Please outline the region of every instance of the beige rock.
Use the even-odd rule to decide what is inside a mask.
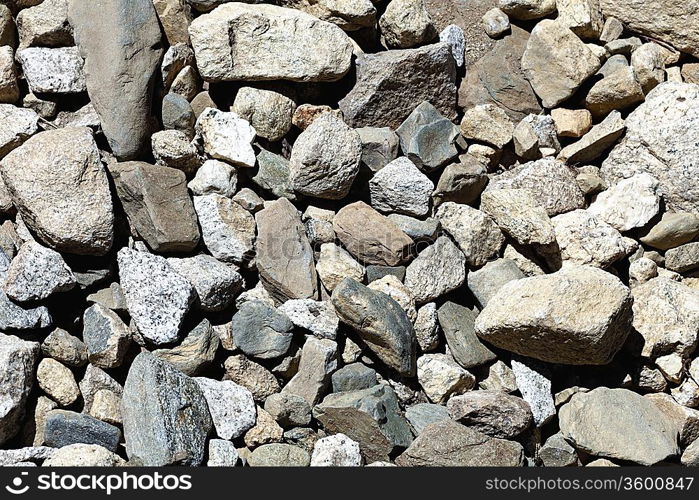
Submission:
[[[464,116],[461,122],[461,133],[466,139],[470,139],[485,142],[497,148],[501,148],[511,141],[515,125],[504,111],[496,105],[490,104],[483,104],[469,109],[465,111]]]
[[[282,441],[283,434],[283,430],[269,413],[259,406],[257,406],[257,420],[255,426],[248,430],[244,436],[244,442],[249,447],[254,447],[270,443]]]
[[[436,212],[436,216],[439,220],[444,230],[449,233],[465,256],[468,263],[473,266],[480,266],[484,264],[495,254],[499,251],[503,244],[505,239],[500,229],[492,218],[484,213],[467,205],[450,202],[441,204]]]
[[[167,39],[171,46],[180,43],[189,43],[189,38],[188,28],[193,19],[190,6],[185,0],[153,0],[154,6],[161,23]]]
[[[353,258],[347,251],[333,243],[326,243],[321,246],[320,254],[316,266],[316,270],[323,284],[327,290],[331,292],[344,278],[349,277],[358,281],[363,281],[364,273],[364,267]]]
[[[625,123],[618,111],[612,111],[603,121],[596,125],[579,140],[562,149],[558,157],[559,160],[571,163],[577,163],[588,162],[594,160],[611,147],[623,133],[625,129]]]
[[[544,17],[556,11],[556,0],[499,0],[498,7],[509,16],[519,20],[530,20]]]
[[[255,129],[258,135],[272,141],[278,141],[291,129],[293,116],[296,109],[295,102],[282,94],[269,90],[257,89],[250,87],[244,87],[239,89],[231,110],[250,123]]]
[[[101,446],[92,444],[72,444],[58,449],[48,460],[44,461],[43,466],[48,467],[122,467],[127,465],[125,461],[118,455]]]
[[[415,323],[417,316],[417,312],[415,304],[415,298],[410,288],[404,284],[395,275],[388,275],[380,279],[372,282],[368,285],[370,289],[381,292],[387,295],[397,302],[405,311],[411,323]]]
[[[481,210],[494,219],[501,229],[522,245],[537,245],[546,246],[555,242],[555,233],[549,217],[544,207],[540,205],[530,192],[525,189],[497,189],[484,192],[481,199]]]
[[[58,362],[50,358],[44,358],[39,364],[37,371],[37,381],[40,388],[61,406],[65,407],[70,405],[75,402],[80,395],[80,390],[73,374],[70,369]]]
[[[10,46],[2,46],[0,49],[0,102],[5,103],[14,103],[20,98],[20,92],[17,77],[17,72],[14,61],[14,52]]]
[[[568,27],[577,35],[584,39],[598,39],[604,27],[604,20],[600,9],[598,0],[557,0],[556,5],[558,12],[557,21]]]
[[[585,102],[587,107],[595,117],[605,116],[610,112],[614,110],[623,110],[641,102],[644,100],[644,93],[640,83],[636,78],[633,68],[628,67],[618,69],[595,84],[588,93]]]
[[[390,48],[409,48],[429,42],[437,37],[436,29],[425,6],[424,0],[392,0],[387,6],[379,21],[383,43]]]
[[[472,388],[475,384],[475,377],[454,361],[451,355],[443,354],[426,354],[417,359],[417,372],[418,380],[430,401],[437,404],[444,404],[451,396],[464,393]]]
[[[581,137],[587,133],[592,126],[592,116],[588,109],[574,109],[556,108],[551,111],[551,115],[555,123],[557,134],[562,137],[572,137],[576,138]]]
[[[621,181],[607,190],[599,194],[588,210],[592,214],[596,215],[609,224],[622,232],[645,225],[657,214],[660,208],[660,198],[657,191],[659,184],[655,178],[645,172]]]
[[[114,425],[122,425],[121,406],[121,396],[107,389],[100,389],[94,395],[93,403],[90,408],[89,414],[98,419]]]

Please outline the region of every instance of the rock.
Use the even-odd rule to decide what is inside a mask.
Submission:
[[[193,144],[185,133],[178,130],[165,130],[152,135],[152,149],[156,164],[181,170],[188,174],[193,174],[203,162],[203,158],[200,155],[194,143]]]
[[[397,397],[393,389],[386,385],[377,385],[367,389],[329,394],[313,411],[314,416],[328,433],[341,433],[359,443],[361,453],[367,462],[388,459],[388,455],[394,451],[408,447],[412,440],[411,430],[400,410]]]
[[[397,50],[361,55],[356,59],[357,71],[357,80],[354,88],[338,103],[350,127],[389,127],[395,130],[418,105],[427,100],[441,113],[449,119],[455,118],[456,92],[456,69],[450,46],[444,42],[413,49]]]
[[[492,297],[507,283],[525,278],[525,276],[513,260],[504,258],[489,262],[479,270],[471,271],[468,275],[467,284],[468,288],[475,297],[477,302],[481,308],[485,307]]]
[[[299,396],[305,399],[311,407],[319,402],[329,386],[331,373],[337,368],[337,343],[328,339],[318,339],[314,337],[307,337],[303,347],[297,373],[284,387],[282,392]]]
[[[666,77],[666,72],[665,65],[673,60],[677,60],[673,52],[653,42],[644,44],[633,52],[631,58],[632,67],[635,75],[645,94],[649,92],[659,84],[665,81]]]
[[[629,231],[631,229],[644,226],[657,214],[660,208],[660,198],[658,194],[659,184],[655,178],[645,173],[639,173],[630,178],[619,181],[619,183],[598,195],[594,203],[590,205],[588,211],[592,214],[597,216],[621,232]]]
[[[177,169],[140,162],[122,162],[111,168],[119,198],[131,225],[138,235],[156,252],[191,252],[198,244],[200,235],[196,215],[192,201],[188,194],[185,173]]]
[[[252,394],[245,388],[230,381],[218,381],[207,378],[199,377],[194,379],[205,397],[217,435],[223,439],[230,440],[242,436],[246,431],[254,426],[256,418],[256,409]]]
[[[450,419],[448,412],[445,406],[428,403],[419,403],[406,408],[405,415],[416,435],[420,435],[427,426],[434,423]]]
[[[429,212],[431,196],[434,186],[427,176],[420,172],[418,168],[408,158],[402,157],[393,161],[377,172],[369,182],[371,197],[371,205],[376,209],[382,212],[400,213],[420,217],[425,216]]]
[[[624,29],[623,23],[614,17],[606,16],[606,17],[602,31],[599,38],[601,42],[607,43],[617,39],[621,37],[623,33]]]
[[[18,432],[25,414],[25,406],[34,381],[34,369],[36,365],[39,349],[39,343],[25,341],[13,336],[0,334],[0,382],[2,389],[0,393],[0,443],[4,444]]]
[[[255,449],[250,456],[247,463],[252,467],[305,467],[309,465],[311,458],[308,452],[300,447],[288,444],[277,443],[263,445]]]
[[[459,128],[443,115],[433,106],[429,102],[425,101],[418,106],[396,131],[399,137],[402,151],[408,158],[420,168],[431,170],[442,166],[457,156],[458,152],[455,145],[459,132]]]
[[[623,23],[630,31],[648,36],[666,42],[682,52],[686,52],[694,56],[699,56],[699,52],[696,48],[696,42],[699,38],[699,33],[694,28],[693,24],[696,19],[696,12],[687,5],[679,5],[666,1],[656,4],[651,9],[649,5],[638,5],[628,0],[617,2],[609,0],[600,0],[600,7],[605,17],[614,17]]]
[[[220,439],[211,439],[209,442],[207,467],[232,467],[237,466],[240,459],[239,453],[232,442]]]
[[[511,393],[518,390],[516,379],[512,370],[502,361],[497,361],[487,368],[485,378],[479,383],[479,387],[484,390],[499,391],[507,393]]]
[[[557,134],[562,137],[568,137],[579,138],[586,134],[592,126],[592,116],[588,109],[573,109],[557,108],[550,111],[555,125]]]
[[[666,269],[680,273],[690,271],[699,267],[699,243],[689,243],[667,250],[665,255]]]
[[[17,73],[14,61],[14,52],[10,46],[3,46],[0,50],[0,102],[5,103],[14,103],[20,99],[20,92],[18,84]],[[28,107],[23,101],[23,106]]]
[[[475,384],[475,377],[456,363],[450,355],[442,354],[426,354],[417,359],[417,369],[418,381],[425,392],[429,400],[438,404],[443,404],[453,396],[464,393],[472,388]]]
[[[250,360],[243,355],[236,355],[226,359],[224,366],[226,373],[225,378],[247,388],[253,395],[255,401],[263,401],[272,394],[279,392],[280,388],[279,383],[272,373],[264,367]]]
[[[134,3],[123,0],[107,0],[100,2],[84,2],[69,0],[68,19],[74,30],[75,41],[85,62],[84,68],[87,91],[100,119],[104,133],[114,154],[121,160],[135,159],[148,145],[151,125],[150,120],[152,92],[156,74],[163,54],[161,42],[162,35],[152,0],[138,0]]]
[[[601,365],[609,363],[626,339],[629,330],[632,300],[630,292],[616,277],[592,267],[570,265],[553,274],[526,278],[505,284],[491,299],[476,320],[475,329],[478,336],[501,348],[547,362],[577,365]],[[555,322],[547,321],[553,317],[557,318]],[[556,339],[566,339],[565,344]]]
[[[558,156],[558,160],[570,163],[579,163],[592,161],[596,159],[614,145],[619,138],[625,132],[625,123],[618,111],[612,111],[603,121],[596,125],[578,141],[569,145],[562,149]]]
[[[201,196],[195,196],[193,200],[194,207],[201,227],[202,238],[207,249],[216,259],[241,265],[248,265],[255,251],[255,221],[252,215],[242,207],[230,199],[218,194],[209,194]]]
[[[264,209],[255,215],[258,233],[256,246],[257,256],[257,265],[261,281],[273,296],[281,302],[290,299],[315,299],[317,292],[317,280],[312,251],[297,209],[287,200],[283,198],[266,204]]]
[[[376,371],[360,363],[351,363],[339,369],[332,374],[332,387],[334,393],[358,390],[366,389],[377,385],[377,375]]]
[[[465,256],[468,264],[474,266],[479,266],[484,264],[495,254],[499,251],[504,242],[504,236],[493,220],[482,212],[469,206],[450,202],[446,202],[439,206],[436,212],[436,216],[444,229],[452,236]]]
[[[93,294],[88,295],[87,301],[93,303],[98,303],[109,309],[119,312],[125,312],[127,308],[121,287],[117,282],[109,284],[110,286],[97,291]]]
[[[583,82],[595,73],[600,67],[600,60],[570,29],[563,24],[552,20],[545,20],[538,23],[533,30],[522,59],[522,68],[533,89],[541,99],[545,108],[553,108],[573,95]]]
[[[167,262],[165,258],[143,252],[134,251],[123,247],[118,253],[119,274],[129,313],[144,338],[157,345],[169,343],[178,339],[181,327],[185,317],[196,297],[195,289],[188,280],[177,273]]]
[[[413,241],[391,221],[363,202],[356,202],[342,208],[333,219],[333,226],[338,238],[347,250],[364,263],[393,266],[402,263],[407,257]]]
[[[686,466],[695,467],[699,465],[699,440],[696,440],[688,446],[683,452],[681,456],[681,463]]]
[[[497,8],[493,8],[484,14],[482,21],[485,32],[492,38],[497,38],[510,31],[510,21],[508,16],[501,10]]]
[[[499,0],[498,6],[503,12],[512,17],[519,20],[530,20],[544,17],[556,11],[556,2],[551,0]]]
[[[321,245],[320,253],[316,265],[316,269],[321,280],[324,286],[331,293],[344,278],[351,278],[358,281],[362,281],[364,276],[364,267],[355,260],[347,251],[333,243],[325,243]]]
[[[132,363],[124,387],[123,406],[124,435],[126,443],[126,450],[131,463],[147,466],[159,466],[175,464],[190,465],[200,465],[204,457],[206,438],[212,426],[212,421],[204,394],[197,383],[174,368],[150,354],[143,352],[136,357]]]
[[[168,262],[175,270],[179,274],[185,277],[195,287],[199,300],[199,308],[204,311],[209,312],[221,311],[231,306],[244,287],[244,278],[233,268],[207,255],[201,254],[187,258],[169,258]]]
[[[242,119],[236,113],[226,112],[211,108],[206,108],[198,118],[195,125],[197,136],[203,144],[204,151],[214,159],[223,160],[237,166],[246,167],[253,167],[256,161],[252,143],[256,136],[256,131],[247,120]]]
[[[90,363],[98,367],[106,369],[115,368],[121,366],[126,352],[130,346],[131,334],[128,327],[119,317],[116,313],[98,304],[94,304],[86,310],[83,316],[83,338],[88,351],[88,356]]]
[[[251,179],[255,184],[263,189],[267,190],[278,197],[284,197],[294,202],[297,198],[290,180],[290,172],[289,161],[283,157],[262,149],[257,157],[258,169],[256,175]]]
[[[388,219],[395,223],[403,232],[416,241],[421,242],[431,242],[437,239],[440,228],[440,224],[438,220],[430,217],[424,220],[417,219],[406,215],[398,214],[389,214]]]
[[[87,362],[88,353],[86,345],[79,339],[71,335],[61,328],[55,328],[44,340],[41,345],[41,351],[44,356],[49,357],[69,366],[76,367],[84,366]]]
[[[639,245],[633,240],[622,236],[616,229],[605,222],[599,217],[585,210],[576,210],[556,216],[552,220],[556,237],[561,253],[561,258],[564,262],[580,265],[589,265],[603,269],[633,252]]]
[[[80,395],[80,391],[73,375],[69,368],[50,358],[44,358],[39,364],[37,370],[37,383],[41,389],[61,406],[65,407],[69,406],[77,400]]]
[[[77,443],[64,446],[56,451],[41,464],[46,467],[121,467],[126,465],[126,462],[118,455],[102,446],[95,444],[83,444]]]
[[[470,369],[483,365],[495,360],[496,356],[490,349],[480,342],[474,331],[474,323],[478,313],[452,302],[447,302],[437,310],[440,325],[443,331],[452,356],[463,368]]]
[[[68,4],[67,0],[48,0],[35,6],[21,10],[17,14],[17,27],[19,34],[20,48],[35,46],[56,47],[73,45],[72,29],[67,18]]]
[[[21,65],[30,90],[35,93],[44,94],[70,94],[84,92],[86,88],[86,83],[83,71],[83,61],[75,47],[50,48],[40,47],[33,47],[18,51],[17,58]]]
[[[461,133],[466,139],[470,139],[489,144],[496,148],[501,149],[512,140],[512,136],[515,126],[505,112],[500,108],[493,104],[483,104],[466,110],[462,119],[460,129]]]
[[[466,41],[464,31],[462,28],[454,24],[450,24],[443,29],[439,34],[439,41],[447,44],[451,47],[452,55],[456,63],[457,68],[461,68],[464,64],[464,60],[466,49]]]
[[[275,421],[272,416],[263,409],[257,406],[257,420],[255,426],[248,431],[244,437],[244,442],[248,447],[252,447],[281,441],[283,436],[283,430]]]
[[[439,328],[436,305],[433,301],[421,307],[417,310],[417,316],[414,323],[414,327],[418,344],[422,352],[428,352],[436,349],[439,345]]]
[[[357,0],[337,2],[325,0],[318,2],[310,2],[306,0],[283,0],[280,4],[300,9],[323,20],[337,25],[346,31],[356,31],[376,26],[376,9],[370,0]]]
[[[319,338],[327,338],[335,341],[339,324],[339,320],[333,306],[327,301],[322,302],[309,299],[296,299],[287,301],[279,307],[279,311],[286,315],[292,322],[297,327],[306,329]]]
[[[363,127],[356,130],[360,137],[362,145],[361,165],[366,165],[372,172],[376,172],[398,157],[399,136],[388,127]]]
[[[554,399],[552,393],[552,375],[550,369],[545,365],[529,358],[519,357],[513,357],[511,364],[516,383],[515,387],[519,389],[523,399],[529,404],[534,420],[536,426],[540,428],[556,415],[556,409]]]
[[[122,425],[121,408],[121,396],[111,391],[105,389],[101,389],[95,393],[93,402],[90,409],[90,415],[98,419],[114,425]]]
[[[524,463],[524,452],[520,444],[515,442],[492,438],[478,431],[449,420],[445,420],[427,426],[406,451],[396,459],[396,464],[403,467],[422,466],[520,466]]]
[[[589,392],[577,394],[565,405],[560,409],[559,418],[562,435],[578,449],[595,456],[629,461],[643,465],[652,465],[679,454],[677,442],[677,431],[672,424],[652,402],[626,389],[609,389],[605,387],[599,387]],[[633,436],[643,435],[643,439],[638,439]]]
[[[33,241],[29,241],[21,246],[18,253],[8,268],[3,287],[8,297],[19,302],[38,301],[43,300],[57,293],[71,290],[76,284],[76,279],[72,272],[63,259],[60,254]]]
[[[289,349],[292,337],[293,324],[284,314],[259,301],[251,301],[242,305],[239,310],[233,317],[231,328],[234,344],[247,355],[261,359],[273,359],[284,355]]]
[[[96,419],[88,415],[64,410],[51,410],[46,417],[44,435],[44,442],[46,446],[57,448],[75,444],[100,445],[113,453],[117,450],[122,436],[120,430],[114,426]]]
[[[433,300],[459,288],[465,282],[466,274],[466,260],[462,252],[445,236],[440,236],[434,244],[428,247],[419,254],[406,270],[405,283],[414,296],[416,303],[421,304]]]
[[[693,181],[692,172],[697,168],[693,160],[695,152],[692,123],[699,114],[699,91],[691,84],[673,83],[667,82],[659,85],[646,96],[646,101],[630,114],[626,121],[627,132],[625,137],[612,151],[602,165],[602,176],[609,185],[613,185],[636,174],[645,172],[656,178],[659,182],[658,191],[666,203],[669,210],[681,212],[696,212],[699,206],[696,202],[698,188]]]
[[[193,179],[186,185],[194,195],[218,194],[227,197],[231,197],[236,193],[237,183],[237,173],[235,168],[222,161],[216,160],[207,160],[198,169]]]
[[[604,116],[613,110],[622,110],[644,101],[644,92],[631,67],[625,67],[617,70],[612,73],[593,85],[586,97],[585,102],[586,106],[592,113],[596,117]]]
[[[560,433],[556,433],[547,439],[538,452],[538,456],[542,463],[546,467],[565,467],[578,465],[578,457],[575,450],[563,437]]]
[[[154,0],[154,5],[169,44],[173,46],[178,43],[187,44],[189,41],[188,27],[192,20],[192,15],[190,6],[185,0]]]
[[[398,303],[383,293],[374,291],[351,279],[345,278],[335,289],[332,295],[332,302],[341,321],[353,329],[374,353],[390,368],[396,370],[400,375],[411,376],[415,373],[416,365],[416,342],[414,330],[405,312]]]
[[[478,198],[488,182],[488,177],[485,175],[486,171],[482,164],[468,155],[459,162],[449,165],[444,169],[440,177],[433,195],[433,203],[435,207],[442,203],[451,201],[456,203],[469,204],[474,203]]]
[[[312,455],[310,465],[313,467],[357,467],[362,465],[363,460],[360,452],[360,448],[359,444],[343,434],[339,433],[334,435],[325,437],[318,440],[315,444]]]
[[[305,426],[309,424],[311,420],[311,407],[307,401],[300,396],[293,394],[284,392],[270,395],[265,401],[264,409],[281,425],[284,427]]]
[[[39,116],[33,110],[16,107],[10,104],[0,104],[0,117],[7,126],[3,128],[0,134],[0,159],[21,145],[31,136],[37,132]]]
[[[498,391],[479,390],[452,397],[448,402],[447,407],[451,418],[469,427],[496,438],[513,439],[520,435],[533,425],[533,417],[529,406],[523,399]]]
[[[111,247],[114,236],[114,217],[107,176],[100,161],[99,152],[90,130],[86,128],[67,128],[42,132],[29,140],[4,158],[0,164],[0,173],[25,224],[49,247],[59,251],[84,255],[104,255]]]
[[[164,96],[162,103],[161,111],[163,126],[164,130],[177,130],[186,134],[188,138],[193,138],[196,124],[196,118],[191,106],[187,100],[182,96],[171,92]]]
[[[379,21],[379,27],[381,31],[381,37],[383,44],[390,48],[396,48],[405,49],[428,43],[437,37],[437,33],[423,0],[391,0]]]
[[[604,19],[597,0],[557,0],[556,5],[558,12],[557,21],[572,30],[575,34],[584,39],[599,39],[604,27]]]
[[[104,371],[88,363],[83,379],[79,382],[79,386],[84,402],[83,413],[91,413],[92,407],[97,393],[102,390],[107,390],[112,392],[120,398],[123,392],[123,387]]]
[[[660,250],[666,250],[691,242],[699,233],[699,217],[691,213],[680,213],[664,212],[660,220],[651,227],[645,235],[641,236],[640,241],[644,244]]]
[[[384,293],[397,302],[406,313],[410,322],[413,323],[416,319],[417,313],[415,305],[415,299],[411,290],[396,277],[392,275],[388,275],[378,280],[373,281],[367,286],[372,290]]]
[[[191,376],[196,375],[213,362],[217,351],[220,345],[219,337],[213,331],[211,325],[208,320],[204,319],[190,331],[179,345],[168,349],[160,349],[152,351],[154,355],[163,360],[166,361],[185,374]]]
[[[284,137],[292,127],[292,117],[296,107],[294,101],[283,95],[273,91],[244,87],[237,92],[231,111],[249,122],[256,131],[258,135],[272,141],[277,141]]]

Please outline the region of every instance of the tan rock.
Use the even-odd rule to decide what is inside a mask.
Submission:
[[[556,108],[551,111],[551,115],[555,123],[557,134],[562,137],[581,137],[591,129],[592,125],[592,117],[590,111],[586,109],[574,109]]]

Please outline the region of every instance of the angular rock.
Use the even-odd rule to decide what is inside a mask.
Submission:
[[[308,337],[304,343],[297,373],[284,387],[282,392],[299,396],[306,400],[309,405],[313,406],[319,402],[329,386],[331,373],[337,368],[337,343],[328,339],[318,339],[314,337]]]
[[[379,27],[381,31],[382,41],[388,48],[400,48],[404,49],[417,46],[432,41],[438,35],[423,0],[396,0],[389,3],[379,21]]]
[[[558,156],[558,160],[570,163],[580,163],[592,161],[596,159],[614,145],[626,128],[625,123],[619,111],[612,111],[605,119],[595,126],[578,141],[563,148]]]
[[[218,336],[214,332],[208,320],[204,319],[190,331],[179,345],[168,349],[160,349],[152,351],[153,355],[169,363],[186,375],[191,376],[196,375],[211,364],[221,343]]]
[[[17,58],[22,66],[23,71],[30,89],[33,93],[46,94],[68,94],[84,92],[87,88],[83,68],[83,61],[76,47],[52,48],[34,47],[21,50],[17,54]]]
[[[198,168],[194,177],[187,185],[190,191],[195,195],[217,194],[228,197],[232,197],[236,193],[237,183],[237,173],[235,168],[222,161],[216,160],[207,160]]]
[[[66,407],[74,403],[80,395],[79,389],[71,370],[57,361],[50,358],[43,358],[39,364],[37,370],[37,383],[41,389],[61,406]]]
[[[277,141],[284,137],[292,127],[292,117],[296,107],[294,101],[283,95],[273,91],[248,87],[243,87],[238,92],[231,108],[237,115],[249,122],[256,131],[258,135],[272,141]]]
[[[178,130],[165,130],[153,134],[151,140],[153,155],[157,164],[181,170],[187,174],[194,174],[198,168],[204,161],[195,144],[191,142],[186,133]]]
[[[245,388],[230,381],[219,381],[207,378],[199,377],[193,379],[199,386],[206,400],[217,435],[223,439],[230,440],[239,437],[255,424],[256,416],[256,409],[252,394]]]
[[[630,67],[625,67],[616,70],[592,86],[585,99],[585,105],[595,117],[606,116],[611,110],[622,110],[644,101],[644,93],[642,88],[636,77],[634,70]]]
[[[496,359],[496,355],[477,338],[474,328],[474,323],[477,316],[476,312],[452,302],[447,302],[437,310],[440,325],[443,331],[452,356],[464,368],[471,369],[488,363]]]
[[[224,367],[226,371],[225,380],[231,380],[236,383],[245,387],[252,393],[255,401],[263,401],[272,394],[279,392],[280,388],[279,383],[272,373],[264,367],[250,360],[243,355],[237,355],[227,358],[224,363]]]
[[[360,451],[359,444],[343,434],[339,433],[334,435],[325,437],[318,440],[315,445],[312,453],[310,465],[313,467],[354,467],[361,466],[363,461]]]
[[[426,354],[417,359],[417,372],[418,380],[429,400],[438,404],[444,404],[448,400],[471,389],[475,384],[475,377],[456,363],[450,355],[442,354]]]
[[[73,288],[76,284],[76,278],[59,253],[43,246],[33,241],[28,241],[20,247],[19,251],[9,266],[4,282],[3,288],[8,297],[19,302],[38,301],[43,300],[56,293],[67,291]]]
[[[455,396],[449,400],[447,407],[451,418],[474,429],[496,438],[513,439],[520,435],[533,425],[533,418],[529,405],[520,398],[498,391],[479,390]]]
[[[396,133],[387,127],[363,127],[356,130],[360,137],[362,144],[362,148],[361,165],[367,166],[372,172],[376,172],[398,157],[399,138]]]
[[[650,221],[658,212],[660,208],[660,198],[658,194],[659,184],[655,178],[645,172],[621,181],[607,190],[599,194],[588,210],[592,214],[597,216],[618,230],[624,232],[634,228],[641,227]]]
[[[292,338],[293,323],[282,313],[259,301],[253,301],[244,303],[233,317],[231,325],[232,338],[235,345],[247,355],[253,357],[261,359],[272,359],[282,356],[288,351]]]
[[[434,185],[427,176],[420,172],[414,163],[407,158],[402,157],[393,161],[377,172],[369,182],[371,203],[372,207],[382,212],[397,213],[421,217],[427,215],[429,211],[431,196],[434,189]]]
[[[639,239],[644,244],[660,250],[666,250],[691,242],[699,233],[699,217],[691,213],[680,213],[664,212],[660,220],[650,228],[648,232]]]
[[[551,111],[551,116],[554,121],[557,134],[562,137],[570,137],[579,138],[589,131],[592,126],[592,117],[590,112],[586,109],[574,109],[556,108]]]
[[[445,420],[450,420],[449,414],[445,406],[428,403],[419,403],[407,408],[406,407],[405,416],[410,424],[416,436],[420,435],[428,425]]]
[[[468,264],[474,266],[480,266],[484,264],[495,254],[499,251],[504,242],[504,236],[493,220],[482,212],[467,205],[463,205],[450,202],[446,202],[439,206],[436,212],[436,216],[444,229],[452,236],[465,256]]]
[[[16,107],[10,104],[0,104],[0,118],[7,125],[0,130],[0,159],[21,145],[31,136],[37,132],[39,116],[37,113],[30,109]]]
[[[355,260],[347,251],[333,243],[325,243],[321,245],[320,253],[316,265],[316,269],[321,281],[326,289],[331,292],[335,289],[344,278],[351,278],[357,281],[362,281],[364,276],[364,267]]]
[[[308,425],[311,420],[311,407],[307,401],[303,398],[294,394],[284,392],[270,395],[265,401],[264,409],[281,425],[285,427],[304,426]]]
[[[524,400],[529,404],[534,420],[536,426],[541,427],[553,418],[556,414],[556,408],[554,399],[552,393],[552,374],[549,368],[544,364],[528,358],[518,356],[513,358],[511,364],[516,383],[515,386],[520,392]]]
[[[48,47],[56,47],[73,45],[72,29],[67,18],[68,4],[67,0],[47,0],[33,7],[21,10],[17,15],[17,25],[21,47],[39,46]]]
[[[604,19],[597,0],[556,0],[556,6],[558,14],[557,20],[561,23],[569,28],[577,35],[584,39],[599,39],[604,27]]]
[[[260,446],[253,451],[250,455],[248,461],[249,466],[254,467],[305,467],[309,465],[311,458],[309,453],[301,447],[283,443],[273,443]]]
[[[488,178],[485,174],[487,169],[482,164],[469,155],[465,155],[460,162],[449,165],[444,169],[440,177],[433,195],[433,205],[438,206],[442,203],[451,201],[457,203],[470,204],[476,201],[488,182]]]
[[[241,118],[236,113],[226,112],[211,108],[206,108],[197,119],[195,127],[197,132],[197,136],[203,144],[204,151],[214,159],[223,160],[237,166],[246,167],[253,167],[255,163],[255,154],[252,143],[256,135],[256,131],[247,120]]]
[[[18,85],[17,70],[14,61],[14,52],[11,46],[3,46],[0,50],[0,102],[5,103],[14,103],[18,101],[20,97],[20,90]],[[26,102],[22,104],[27,108]]]
[[[117,314],[98,304],[94,304],[86,310],[83,316],[83,338],[88,351],[88,356],[90,363],[98,367],[106,369],[119,367],[122,363],[131,341],[131,333],[127,325],[121,320]]]
[[[2,390],[0,394],[0,443],[5,443],[18,432],[25,414],[25,406],[34,381],[34,371],[39,352],[39,343],[25,341],[13,336],[0,334],[0,386]]]
[[[466,276],[466,260],[463,254],[447,236],[441,236],[433,244],[422,251],[408,267],[405,274],[405,284],[411,291],[417,303],[421,304],[435,299],[457,289],[464,283]]]
[[[351,363],[339,369],[332,374],[332,387],[334,393],[358,390],[366,389],[374,386],[378,384],[376,371],[361,363]]]
[[[44,435],[44,442],[47,446],[58,448],[75,444],[99,445],[112,452],[117,451],[122,435],[120,430],[114,426],[96,419],[88,415],[62,410],[51,410],[46,417]]]
[[[201,254],[187,258],[169,258],[168,263],[174,268],[177,273],[185,277],[194,287],[198,296],[198,304],[201,311],[214,312],[224,310],[233,304],[235,299],[243,289],[245,283],[241,275],[233,268],[207,255]]]
[[[538,451],[538,456],[545,467],[565,467],[578,465],[578,456],[575,449],[566,441],[560,433],[557,433],[548,438]],[[590,466],[589,462],[586,466]]]
[[[479,270],[471,271],[468,275],[467,284],[468,288],[475,297],[477,302],[481,308],[485,307],[492,297],[507,283],[524,278],[525,276],[513,260],[505,258],[489,262]]]
[[[499,227],[521,245],[529,245],[548,246],[555,242],[555,234],[547,212],[544,206],[539,203],[539,199],[534,197],[528,189],[494,189],[482,193],[480,210],[493,218]]]
[[[332,305],[327,301],[317,301],[310,299],[295,299],[287,301],[279,307],[279,311],[283,313],[293,322],[295,326],[308,330],[316,336],[320,338],[327,338],[335,341],[339,324],[339,319]]]
[[[512,136],[515,126],[506,113],[499,107],[493,104],[482,104],[466,110],[460,126],[461,134],[467,139],[471,139],[486,143],[491,145],[498,149],[501,149],[512,140]]]
[[[69,366],[76,367],[84,366],[87,363],[88,353],[86,345],[79,339],[71,335],[66,331],[60,328],[55,328],[44,340],[41,345],[41,350],[43,355],[49,357]]]
[[[417,313],[415,305],[415,299],[411,290],[396,277],[392,275],[388,275],[380,279],[372,281],[368,286],[370,289],[384,293],[397,302],[406,313],[410,322],[413,323],[416,319]]]

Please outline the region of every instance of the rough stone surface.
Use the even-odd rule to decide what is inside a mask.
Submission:
[[[434,189],[433,183],[427,176],[420,172],[416,165],[407,158],[402,157],[393,161],[377,172],[369,182],[371,197],[371,204],[377,211],[392,213],[399,213],[419,217],[425,216],[429,212],[431,196]]]
[[[657,193],[659,183],[654,177],[645,173],[641,173],[620,181],[619,183],[598,195],[595,201],[588,209],[590,213],[597,216],[621,232],[629,231],[631,229],[644,226],[657,214],[660,208],[660,198]]]
[[[272,359],[282,356],[288,351],[292,338],[292,332],[293,324],[289,318],[282,313],[259,301],[253,301],[244,303],[233,317],[231,324],[232,337],[234,344],[247,355],[261,359]]]
[[[533,419],[529,405],[523,399],[498,391],[489,391],[483,390],[455,396],[449,400],[447,407],[451,418],[474,429],[496,438],[512,439],[520,435],[532,425]]]
[[[495,360],[495,355],[488,347],[481,343],[476,334],[474,328],[477,313],[467,308],[451,302],[447,302],[438,309],[438,319],[453,357],[463,368],[470,369],[483,365]]]
[[[463,254],[447,236],[441,236],[435,242],[420,253],[407,268],[405,274],[405,284],[410,290],[419,305],[442,296],[460,287],[464,283],[466,276],[466,259]]]
[[[505,238],[493,219],[483,213],[467,205],[447,202],[439,206],[435,214],[444,230],[451,235],[466,258],[467,263],[472,266],[480,266],[484,264],[501,249]]]
[[[254,425],[256,420],[256,409],[252,394],[245,388],[230,381],[218,381],[207,378],[199,377],[194,379],[206,399],[216,433],[220,438],[228,440],[236,438],[240,436]]]
[[[245,167],[253,167],[255,163],[255,154],[252,143],[256,135],[256,130],[248,121],[231,112],[225,112],[211,108],[206,108],[197,119],[196,126],[197,135],[203,143],[204,151],[213,158],[226,161],[234,165]]]
[[[0,443],[4,443],[14,436],[20,429],[21,421],[25,414],[25,406],[34,382],[34,371],[39,351],[39,344],[22,340],[16,337],[3,334],[0,334],[0,365],[2,369],[0,373],[0,386],[3,390],[0,394]]]

